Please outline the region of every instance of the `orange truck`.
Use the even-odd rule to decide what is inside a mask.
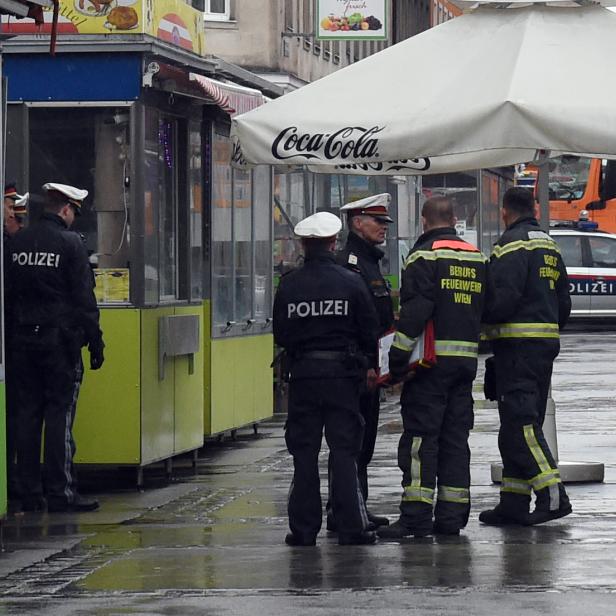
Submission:
[[[616,160],[593,159],[576,156],[566,155],[550,160],[549,177],[550,222],[567,221],[579,221],[582,210],[588,212],[588,218],[597,224],[602,231],[616,233]],[[534,187],[536,176],[536,169],[531,164],[516,168],[516,185]]]

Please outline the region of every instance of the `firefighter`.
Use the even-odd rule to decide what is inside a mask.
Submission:
[[[78,234],[69,230],[88,192],[63,184],[50,183],[44,185],[48,199],[40,221],[17,234],[12,241],[8,277],[10,292],[8,310],[12,319],[11,354],[14,364],[19,424],[18,447],[18,463],[23,511],[47,509],[51,512],[95,510],[98,506],[98,500],[82,496],[77,492],[72,461],[75,450],[72,429],[82,370],[81,347],[87,344],[90,354],[90,367],[95,370],[102,366],[104,360],[102,335],[99,325],[99,313],[93,290],[93,280],[86,251]],[[44,464],[46,475],[46,501],[43,495],[40,467],[41,437],[43,423],[45,432]]]
[[[400,318],[389,355],[390,373],[397,380],[405,380],[401,397],[403,428],[398,450],[398,462],[403,474],[402,484],[403,488],[399,520],[390,526],[380,528],[377,532],[381,538],[400,538],[411,535],[424,536],[430,533],[456,535],[467,524],[470,508],[470,455],[468,437],[473,424],[472,384],[476,374],[479,336],[486,289],[486,259],[480,251],[457,236],[452,202],[447,197],[437,196],[427,200],[422,209],[423,233],[417,241],[406,260],[402,277]],[[409,361],[414,347],[430,320],[434,326],[436,364],[429,368],[417,368],[416,373],[409,378]],[[436,490],[436,507],[432,510]]]
[[[340,218],[328,212],[319,212],[296,224],[295,233],[302,241],[306,260],[302,267],[285,275],[281,280],[274,304],[274,337],[277,344],[285,349],[288,356],[289,402],[285,439],[294,462],[294,476],[289,495],[288,506],[290,532],[285,540],[288,545],[299,546],[315,545],[322,521],[318,460],[323,430],[330,449],[330,478],[333,510],[338,528],[338,542],[342,545],[375,543],[375,532],[367,532],[368,521],[364,502],[358,483],[356,461],[363,438],[363,421],[359,411],[360,382],[366,378],[368,363],[365,356],[373,354],[376,348],[377,319],[373,303],[361,278],[336,264],[334,252],[336,237],[341,228]]]
[[[341,212],[347,212],[349,233],[345,247],[337,255],[338,263],[361,276],[375,305],[379,322],[378,335],[380,337],[393,328],[394,320],[393,306],[389,285],[382,275],[380,263],[385,254],[378,246],[384,243],[388,226],[393,222],[388,212],[391,195],[384,193],[357,201],[343,206]],[[368,499],[368,466],[373,456],[377,434],[380,405],[380,390],[376,386],[370,389],[366,386],[360,395],[360,410],[365,423],[363,444],[357,462],[360,487],[366,504]],[[388,518],[381,516],[377,516],[368,511],[368,517],[372,529],[389,524]],[[336,532],[336,522],[328,506],[327,530]],[[370,369],[376,375],[376,365],[371,365]]]
[[[485,331],[493,346],[496,384],[500,421],[498,442],[503,464],[503,474],[499,504],[493,509],[482,512],[478,519],[488,525],[523,524],[533,525],[568,515],[572,510],[557,467],[542,430],[554,361],[559,352],[559,331],[567,322],[571,307],[566,269],[556,243],[540,227],[535,215],[534,197],[529,190],[518,187],[507,190],[503,198],[502,216],[506,229],[494,249],[490,263],[491,295],[485,322],[493,324]],[[535,510],[529,514],[532,490],[536,496]]]

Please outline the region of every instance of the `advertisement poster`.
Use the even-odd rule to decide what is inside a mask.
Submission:
[[[181,0],[60,0],[58,35],[100,34],[129,35],[148,34],[169,43],[201,55],[205,54],[203,13],[193,8]],[[51,33],[52,9],[46,9],[44,15],[44,23],[39,29],[32,19],[17,19],[7,16],[2,17],[2,32],[13,34],[47,34]]]
[[[387,40],[388,34],[388,0],[318,0],[316,22],[315,26],[316,38],[320,40]]]

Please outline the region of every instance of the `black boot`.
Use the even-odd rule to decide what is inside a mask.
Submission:
[[[528,515],[505,510],[501,504],[498,504],[494,509],[482,511],[479,516],[479,521],[486,525],[495,526],[522,525],[527,524]]]
[[[21,502],[21,507],[22,511],[27,512],[34,512],[43,511],[47,508],[47,503],[45,499],[42,495],[35,495],[37,496],[22,497]]]
[[[379,527],[385,526],[389,526],[390,523],[388,517],[375,515],[368,511],[367,516],[371,526],[375,527],[368,530],[374,530]]]
[[[375,543],[377,539],[377,535],[373,532],[369,532],[365,531],[361,533],[339,533],[338,537],[338,541],[339,545],[370,545]]]
[[[79,494],[76,494],[71,502],[49,499],[48,504],[48,512],[85,512],[97,510],[99,508],[99,504],[98,500],[92,497],[83,496]]]
[[[562,482],[536,492],[536,503],[535,510],[528,515],[526,525],[532,525],[539,524],[564,517],[572,513],[572,508],[568,497]]]
[[[379,538],[386,539],[400,539],[411,536],[420,537],[424,537],[430,534],[430,529],[422,529],[412,528],[406,525],[400,520],[399,520],[388,526],[379,528],[377,531]]]
[[[305,537],[295,534],[291,532],[287,534],[285,538],[285,542],[287,545],[296,547],[301,546],[316,546],[316,537]]]

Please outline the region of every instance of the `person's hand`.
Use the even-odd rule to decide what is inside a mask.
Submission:
[[[403,370],[390,370],[390,375],[389,379],[388,384],[393,385],[400,383],[403,383],[411,379],[415,376],[415,372],[409,369]]]
[[[101,368],[104,362],[104,355],[103,351],[104,347],[104,343],[101,341],[96,343],[91,343],[88,348],[90,355],[90,368],[93,370],[97,370]]]
[[[367,372],[366,382],[368,391],[373,391],[377,388],[378,382],[378,377],[375,369],[369,369]]]

